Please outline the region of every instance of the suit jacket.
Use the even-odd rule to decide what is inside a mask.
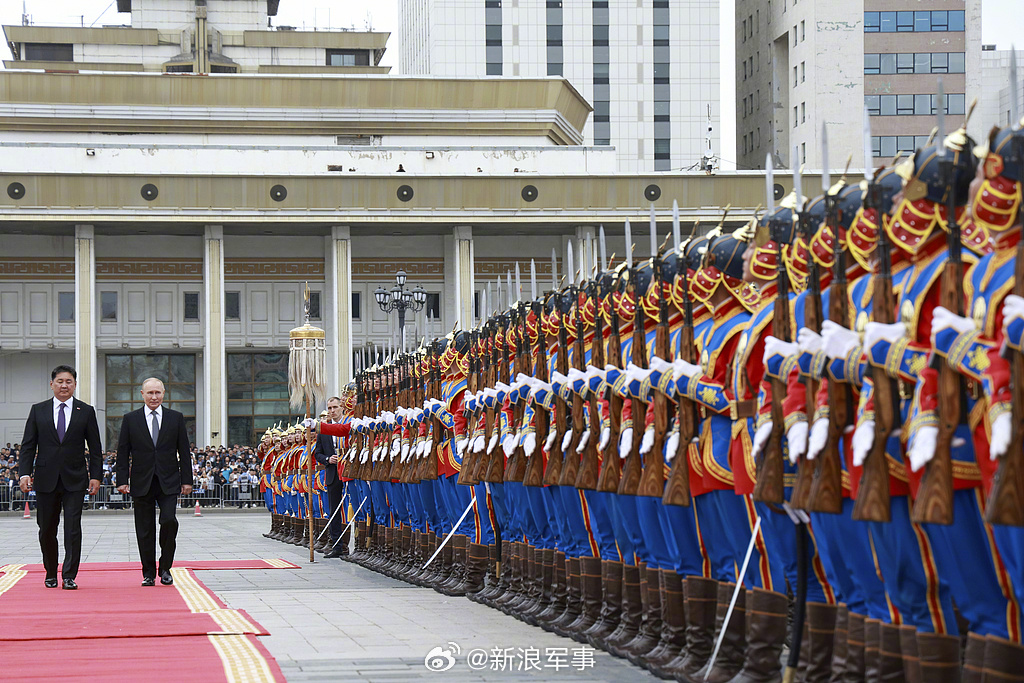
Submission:
[[[314,456],[317,462],[325,467],[325,484],[329,486],[339,481],[337,464],[332,464],[328,461],[331,456],[336,455],[336,450],[333,443],[333,437],[321,433],[317,438],[314,448]]]
[[[94,407],[73,397],[63,441],[59,441],[53,415],[53,397],[33,405],[27,420],[19,461],[19,476],[34,476],[33,486],[36,491],[45,493],[54,492],[59,477],[66,491],[86,491],[91,479],[103,480],[102,464],[103,456],[98,425]]]
[[[165,495],[178,493],[183,485],[193,485],[192,463],[184,417],[182,413],[163,407],[158,442],[154,445],[146,415],[147,408],[144,407],[128,413],[123,417],[119,438],[115,471],[117,485],[129,484],[132,497],[147,495],[155,478]]]

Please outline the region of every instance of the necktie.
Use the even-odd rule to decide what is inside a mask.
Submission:
[[[60,403],[57,424],[57,430],[58,438],[62,443],[66,430],[66,423],[65,410],[66,406],[64,403]]]
[[[154,446],[158,443],[159,430],[159,426],[156,412],[151,410],[151,434]]]

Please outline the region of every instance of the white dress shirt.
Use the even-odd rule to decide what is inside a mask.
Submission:
[[[53,418],[55,427],[58,425],[60,406],[65,405],[64,413],[65,421],[65,430],[70,422],[73,397],[64,402],[59,401],[55,396],[52,400],[53,402]]]

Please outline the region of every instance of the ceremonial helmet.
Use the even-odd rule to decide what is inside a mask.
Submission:
[[[988,143],[974,148],[975,155],[981,160],[982,178],[980,185],[971,198],[972,215],[975,222],[989,230],[997,232],[1003,231],[1016,223],[1022,199],[1022,183],[1024,179],[1024,160],[1019,156],[1024,148],[1024,129],[1015,130],[1008,128],[993,128],[990,133]]]
[[[887,217],[892,209],[894,199],[902,188],[902,179],[895,171],[893,166],[879,170],[873,180],[879,207],[866,207],[868,186],[866,180],[859,185],[861,192],[861,206],[857,209],[847,232],[847,242],[851,253],[859,264],[867,270],[871,270],[870,259],[877,243],[879,226],[878,215]]]
[[[671,298],[676,307],[683,310],[690,295],[687,289],[689,281],[700,268],[708,248],[709,240],[707,236],[695,235],[687,239],[680,247],[682,254],[682,259],[686,269],[686,278],[680,277],[674,278],[671,290]],[[694,226],[695,231],[698,226]]]
[[[672,302],[672,286],[677,273],[678,256],[673,249],[663,254],[657,261],[661,284],[661,293],[658,292],[658,280],[653,279],[642,300],[645,312],[648,317],[656,320],[660,320],[660,310],[662,298],[667,302]]]
[[[734,233],[717,236],[711,239],[701,267],[690,281],[690,293],[694,298],[707,303],[719,285],[725,286],[744,306],[751,310],[756,306],[758,299],[757,291],[743,281],[743,254],[747,250],[751,236],[748,230],[742,228]]]
[[[966,206],[969,199],[969,185],[975,174],[976,160],[973,154],[973,141],[968,137],[964,128],[960,128],[940,142],[919,149],[908,159],[896,165],[896,172],[903,180],[903,198],[894,209],[892,220],[883,224],[894,244],[912,255],[929,238],[936,226],[943,230],[948,230],[947,209],[951,191],[963,245],[975,250],[983,250],[988,243],[988,237],[985,231],[968,220],[961,220],[961,212]],[[940,162],[944,159],[951,160],[954,171],[954,181],[951,188],[940,168]]]

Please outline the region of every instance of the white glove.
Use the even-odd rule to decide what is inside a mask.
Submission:
[[[551,448],[558,433],[554,430],[551,430],[548,435],[546,440],[543,446],[543,451],[550,453]]]
[[[998,415],[992,423],[991,427],[990,458],[994,460],[1005,455],[1008,449],[1010,443],[1012,419],[1012,414],[1008,412]]]
[[[590,434],[590,430],[586,429],[582,434],[578,446],[577,444],[576,453],[581,454],[585,449],[589,440]]]
[[[1003,336],[1006,337],[1006,329],[1013,320],[1020,319],[1024,319],[1024,297],[1012,294],[1005,297],[1002,310],[1003,318]]]
[[[870,349],[878,342],[882,340],[893,342],[905,336],[906,336],[906,325],[902,322],[887,324],[868,322],[865,328],[864,341],[864,346],[866,350]]]
[[[653,427],[645,429],[639,449],[639,455],[645,455],[650,451],[653,446],[654,440],[654,430]]]
[[[416,453],[415,453],[417,458],[422,457],[425,451],[426,445],[425,440],[417,440],[415,447]]]
[[[703,373],[702,366],[678,359],[673,362],[673,380],[679,382],[683,377],[690,378]]]
[[[305,418],[302,423],[303,427],[307,429],[316,429],[318,424],[317,420],[313,418]]]
[[[482,452],[485,444],[484,435],[479,435],[474,437],[472,445],[472,452],[477,453]]]
[[[752,447],[752,457],[756,458],[761,453],[771,434],[773,427],[773,421],[767,421],[757,428],[754,437]]]
[[[463,457],[467,448],[469,441],[468,439],[463,438],[456,441],[456,452],[459,457]]]
[[[563,437],[561,445],[561,449],[564,453],[570,446],[573,435],[573,429],[567,429]]]
[[[491,437],[488,443],[486,450],[488,454],[492,453],[494,449],[498,442],[500,436],[500,432],[496,429],[494,434]]]
[[[526,457],[530,457],[534,453],[536,446],[536,432],[529,432],[523,439],[523,450]]]
[[[501,444],[503,452],[506,457],[511,457],[515,449],[516,443],[515,435],[509,434],[502,439]]]
[[[938,306],[934,309],[931,327],[931,338],[934,346],[935,333],[940,330],[949,328],[953,329],[958,333],[963,333],[976,329],[976,325],[972,319],[963,317],[956,314],[941,306]]]
[[[629,456],[632,446],[633,430],[631,427],[623,430],[620,435],[619,446],[619,453],[620,459],[625,459]]]
[[[853,438],[853,464],[856,466],[862,466],[867,456],[873,445],[875,424],[874,420],[862,420],[856,427]]]
[[[360,463],[366,463],[370,456],[370,452],[368,446],[361,451],[360,457]]]
[[[797,341],[797,345],[802,352],[815,353],[821,350],[822,346],[822,336],[813,331],[805,327],[798,330]]]
[[[676,456],[679,445],[679,431],[673,431],[669,433],[666,445],[666,450],[665,457],[667,462],[671,463]]]
[[[814,460],[823,449],[827,442],[829,423],[829,418],[817,418],[811,427],[808,445],[807,460]]]
[[[390,452],[391,458],[394,458],[400,452],[401,448],[401,441],[398,437],[392,440]]]
[[[410,444],[407,442],[403,442],[401,450],[401,461],[405,463],[408,459],[410,452]]]
[[[830,320],[822,323],[822,350],[830,359],[845,359],[852,349],[861,342],[857,333]]]
[[[934,458],[938,432],[938,428],[934,426],[926,426],[918,429],[908,450],[907,455],[911,465],[911,469],[915,472],[919,471],[923,466]]]
[[[785,342],[772,336],[765,337],[763,362],[767,363],[768,359],[777,355],[784,357],[789,357],[798,354],[799,350],[797,344],[790,342]]]
[[[602,427],[598,448],[599,453],[603,453],[608,444],[610,440],[610,427]]]
[[[806,420],[799,420],[792,425],[787,433],[788,455],[791,464],[795,464],[798,460],[800,456],[806,452],[808,435],[808,424]]]
[[[424,450],[424,455],[434,455],[433,444],[433,439],[428,437]]]

